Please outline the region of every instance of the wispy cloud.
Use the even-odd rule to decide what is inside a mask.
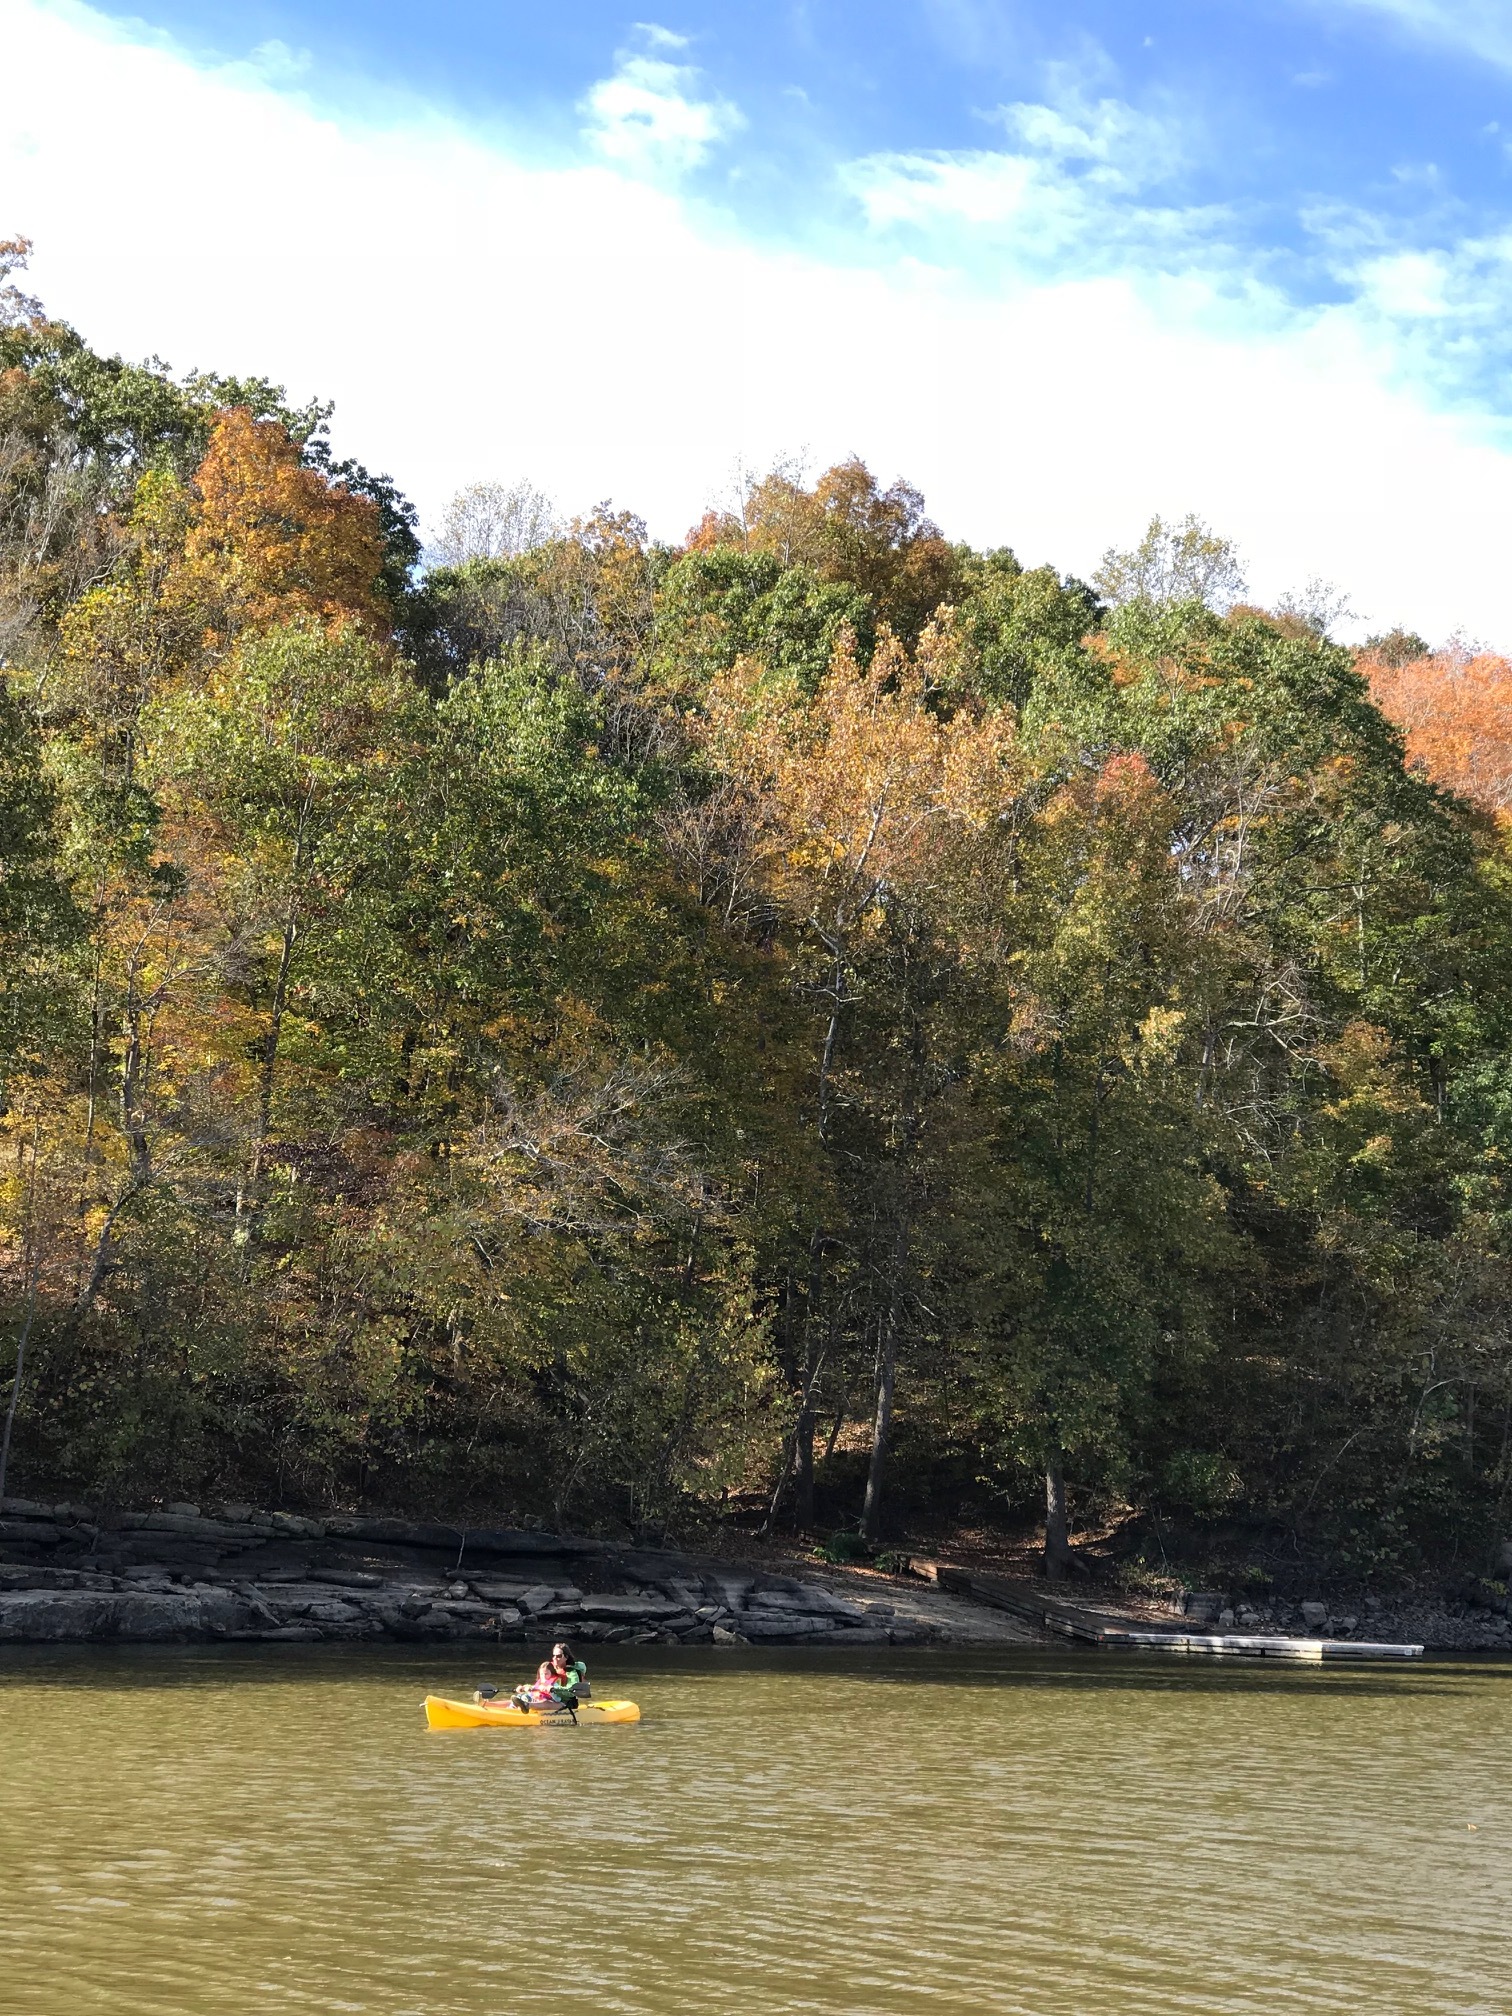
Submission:
[[[1301,0],[1310,12],[1337,17],[1375,16],[1416,38],[1503,67],[1512,68],[1512,7],[1504,0]]]
[[[1317,260],[1336,278],[1322,307],[1259,288],[1214,311],[1216,290],[1255,284],[1236,218],[1186,200],[1210,139],[1156,103],[1133,106],[1103,78],[1081,76],[997,113],[973,152],[872,156],[850,172],[869,219],[810,253],[779,247],[681,195],[662,155],[614,154],[594,141],[581,162],[449,119],[428,101],[341,110],[245,66],[206,66],[162,38],[115,25],[71,0],[2,0],[14,117],[0,122],[1,223],[36,238],[35,291],[107,348],[282,378],[297,395],[333,394],[343,447],[396,474],[433,524],[461,482],[528,469],[572,510],[611,494],[676,538],[738,459],[757,467],[800,440],[818,465],[859,449],[886,478],[906,472],[954,534],[1084,572],[1149,520],[1194,509],[1243,543],[1261,596],[1315,572],[1340,581],[1370,621],[1512,641],[1512,599],[1501,550],[1512,505],[1512,461],[1485,420],[1436,398],[1445,359],[1512,327],[1512,252],[1493,237],[1413,243],[1373,216],[1339,209],[1310,219]],[[640,43],[630,60],[667,66],[643,88],[692,106],[718,104],[678,51]],[[407,298],[425,300],[437,368],[417,375],[392,309],[399,258]],[[141,233],[100,196],[129,157],[137,186],[172,192]],[[719,120],[671,143],[673,160],[706,159]]]
[[[1009,147],[874,153],[843,165],[840,179],[875,233],[910,231],[928,258],[1000,278],[1004,267],[1042,275],[1121,271],[1153,262],[1166,270],[1216,264],[1210,249],[1227,241],[1233,220],[1222,206],[1181,201],[1179,185],[1191,140],[1178,113],[1144,111],[1112,95],[1090,96],[1077,75],[1052,66],[1044,99],[1003,105],[991,117],[1008,135]]]
[[[619,51],[613,74],[592,86],[581,107],[588,119],[585,135],[602,158],[637,173],[684,174],[702,165],[714,148],[744,127],[745,119],[737,106],[722,97],[700,95],[701,74],[694,66],[669,60],[672,53],[686,49],[687,39],[655,24],[637,24],[637,31],[649,51]]]
[[[870,154],[841,167],[841,185],[860,207],[873,241],[956,277],[973,291],[1121,276],[1146,298],[1178,296],[1191,326],[1254,339],[1345,317],[1384,373],[1452,408],[1480,412],[1511,441],[1502,389],[1512,364],[1512,235],[1469,213],[1433,162],[1401,162],[1391,177],[1413,200],[1405,206],[1307,202],[1290,214],[1191,198],[1218,141],[1178,105],[1137,106],[1109,92],[1089,93],[1082,73],[1050,69],[1044,98],[1000,107],[991,119],[1007,134],[1007,146]]]

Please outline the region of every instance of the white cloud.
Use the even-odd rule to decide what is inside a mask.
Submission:
[[[690,37],[671,30],[659,24],[648,22],[638,22],[633,25],[637,33],[641,35],[650,46],[680,50],[689,47]]]
[[[1183,149],[1177,120],[1144,112],[1108,95],[1091,101],[1079,87],[1074,75],[1050,65],[1045,101],[1015,103],[1000,109],[1001,121],[1028,149],[1048,161],[1064,164],[1083,163],[1109,187],[1142,188],[1168,177],[1179,165]]]
[[[874,231],[902,227],[930,235],[926,256],[966,269],[974,266],[1000,280],[1004,270],[1107,273],[1126,266],[1176,268],[1193,265],[1198,250],[1222,241],[1228,221],[1222,209],[1162,200],[1162,187],[1172,183],[1188,150],[1185,132],[1177,118],[1141,111],[1113,97],[1089,98],[1075,69],[1050,65],[1046,100],[1005,105],[991,115],[1017,145],[1011,148],[876,153],[844,165],[840,177]]]
[[[661,56],[621,51],[613,75],[594,84],[581,106],[588,117],[587,138],[604,159],[638,173],[685,173],[702,164],[716,145],[732,136],[746,124],[738,108],[723,98],[698,97],[699,71]],[[686,38],[651,24],[638,24],[640,33],[653,49],[676,50],[686,46]]]
[[[609,494],[677,537],[739,458],[755,466],[804,441],[816,467],[856,449],[883,475],[909,474],[951,534],[1087,573],[1107,545],[1132,543],[1151,515],[1197,511],[1241,543],[1262,596],[1317,573],[1340,583],[1367,620],[1512,641],[1504,529],[1512,512],[1512,463],[1472,421],[1437,413],[1399,384],[1395,326],[1350,303],[1303,317],[1272,303],[1223,323],[1196,268],[1153,284],[1122,254],[1117,270],[1067,279],[1014,268],[1012,285],[987,287],[976,270],[897,256],[878,234],[837,264],[751,245],[667,189],[609,162],[545,171],[429,112],[341,122],[243,72],[198,68],[160,40],[136,40],[71,1],[0,0],[9,93],[26,120],[0,126],[0,228],[37,239],[33,288],[108,349],[283,379],[296,395],[333,394],[341,448],[395,474],[434,527],[452,491],[476,477],[529,470],[571,511]],[[1058,186],[1044,158],[1017,142],[1043,195]],[[1011,176],[997,203],[1016,218]]]
[[[1360,274],[1368,298],[1389,316],[1415,318],[1443,316],[1447,311],[1446,286],[1448,275],[1443,257],[1427,253],[1401,253],[1365,264]]]
[[[1512,68],[1512,10],[1505,0],[1303,0],[1312,11],[1334,16],[1365,15],[1385,20],[1414,37],[1501,66]]]

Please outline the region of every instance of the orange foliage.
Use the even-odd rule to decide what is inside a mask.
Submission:
[[[684,542],[691,552],[727,543],[776,554],[784,565],[804,564],[825,580],[849,583],[871,596],[882,619],[899,635],[912,643],[941,605],[955,600],[957,564],[955,553],[925,513],[923,496],[901,478],[884,492],[861,459],[853,457],[824,471],[810,491],[787,469],[777,468],[749,490],[741,517],[709,509]]]
[[[841,633],[826,679],[811,700],[771,678],[759,664],[744,658],[713,685],[708,738],[721,763],[762,808],[759,877],[789,912],[806,918],[833,953],[876,911],[884,889],[923,900],[940,893],[952,840],[987,829],[1015,789],[1016,752],[1011,721],[1001,714],[978,717],[963,711],[945,720],[929,705],[931,693],[949,682],[961,644],[951,624],[929,625],[914,657],[885,629],[868,667],[861,667],[850,632]]]
[[[220,417],[196,477],[201,502],[187,540],[186,555],[191,571],[213,581],[226,600],[230,627],[264,627],[306,615],[332,626],[356,618],[375,630],[387,625],[377,586],[384,555],[377,506],[303,464],[297,446],[278,422],[256,420],[247,408],[237,406]]]
[[[1489,653],[1474,655],[1448,650],[1395,667],[1368,657],[1360,661],[1377,705],[1405,734],[1409,762],[1425,771],[1429,777],[1503,819],[1512,818],[1512,661]]]

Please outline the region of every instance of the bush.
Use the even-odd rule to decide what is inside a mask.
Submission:
[[[854,1530],[842,1529],[827,1540],[818,1544],[814,1550],[816,1558],[832,1565],[847,1565],[872,1560],[872,1550],[862,1536]]]

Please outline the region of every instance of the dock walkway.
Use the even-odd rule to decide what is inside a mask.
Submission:
[[[941,1568],[940,1585],[1030,1622],[1054,1635],[1109,1649],[1142,1650],[1178,1655],[1260,1657],[1303,1664],[1330,1661],[1395,1660],[1421,1658],[1423,1645],[1192,1629],[1178,1624],[1138,1623],[1062,1597],[1050,1597],[1033,1584],[957,1569]]]

